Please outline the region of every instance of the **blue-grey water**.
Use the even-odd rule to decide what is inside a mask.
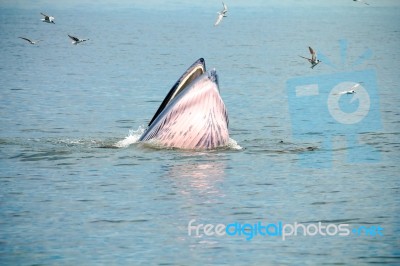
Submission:
[[[400,77],[398,72],[400,59],[400,4],[396,1],[366,1],[371,5],[343,0],[318,4],[311,1],[234,1],[228,2],[228,15],[217,28],[213,26],[218,11],[222,8],[220,1],[203,1],[198,3],[151,1],[145,3],[101,1],[95,4],[85,1],[52,2],[48,1],[1,1],[0,9],[0,265],[197,265],[386,264],[400,264],[399,156],[400,152]],[[203,56],[208,67],[217,69],[221,94],[229,113],[231,139],[238,144],[212,151],[186,151],[157,148],[137,143],[137,139],[170,88],[187,67]],[[187,225],[195,218],[193,225],[206,224],[318,224],[337,226],[347,224],[350,230],[362,228],[359,235],[299,235],[286,237],[257,235],[250,240],[243,234],[218,236],[196,235]],[[326,98],[330,90],[338,82],[360,82],[370,95],[370,110],[364,121],[351,127],[341,123],[329,123]],[[303,103],[293,98],[291,84],[306,79],[320,84],[320,96]],[[298,55],[309,56],[308,45],[317,50],[322,62],[313,69]],[[55,16],[55,25],[41,22],[40,11]],[[73,46],[67,34],[90,40]],[[24,42],[19,36],[44,40],[35,45]],[[346,109],[349,115],[358,105]]]

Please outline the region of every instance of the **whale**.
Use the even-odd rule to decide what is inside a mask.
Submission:
[[[209,150],[227,146],[230,140],[228,128],[229,122],[227,110],[221,97],[218,80],[218,76],[215,69],[207,72],[204,58],[200,58],[195,62],[186,70],[172,87],[153,116],[143,134],[140,136],[139,141],[144,142],[149,141],[162,147],[193,150]]]

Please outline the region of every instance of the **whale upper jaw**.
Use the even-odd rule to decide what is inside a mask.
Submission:
[[[149,127],[157,117],[162,111],[171,101],[173,99],[189,85],[192,81],[206,72],[205,60],[202,58],[200,58],[189,67],[176,82],[172,87],[154,115],[152,119],[150,121],[148,125]]]
[[[228,144],[229,140],[228,124],[229,122],[226,108],[219,94],[218,77],[215,70],[206,72],[204,59],[200,58],[182,75],[171,89],[160,106],[150,122],[148,128],[140,138],[139,141],[153,140],[162,146],[184,149],[214,149]]]

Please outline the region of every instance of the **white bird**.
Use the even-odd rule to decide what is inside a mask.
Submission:
[[[219,12],[217,12],[218,16],[216,21],[214,25],[215,26],[216,26],[222,21],[223,17],[227,17],[227,15],[226,14],[228,10],[226,4],[223,2],[222,1],[223,6],[223,10],[222,10]]]
[[[27,38],[23,37],[18,37],[20,38],[27,41],[31,44],[33,45],[41,41],[43,40],[34,40],[36,41],[32,40],[31,40]]]
[[[315,51],[310,47],[309,46],[310,55],[311,53],[311,58],[306,58],[308,57],[299,56],[301,57],[308,60],[311,64],[311,68],[313,68],[321,62],[321,61],[317,59],[317,55]]]
[[[370,5],[368,3],[361,0],[352,0],[356,2],[361,2],[367,5]]]
[[[56,19],[52,16],[49,16],[43,13],[39,13],[45,17],[42,19],[40,19],[44,22],[51,23],[55,24],[54,19]]]
[[[73,39],[72,40],[72,44],[77,45],[77,44],[88,40],[90,39],[80,39],[76,37],[72,36],[68,34],[69,38]]]
[[[341,92],[340,94],[356,94],[356,93],[355,89],[361,84],[359,83],[356,84],[349,89],[351,90]]]

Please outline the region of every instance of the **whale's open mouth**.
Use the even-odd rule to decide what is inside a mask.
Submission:
[[[139,141],[151,141],[163,147],[168,147],[184,149],[213,149],[228,145],[229,139],[228,125],[229,121],[227,111],[219,92],[217,71],[206,72],[205,61],[201,58],[188,68],[171,89],[163,101],[150,122],[148,127],[139,139]]]
[[[188,68],[186,72],[182,75],[170,90],[169,92],[150,121],[148,125],[149,127],[157,117],[174,98],[178,95],[186,88],[197,78],[206,72],[205,60],[202,58],[200,58]]]

